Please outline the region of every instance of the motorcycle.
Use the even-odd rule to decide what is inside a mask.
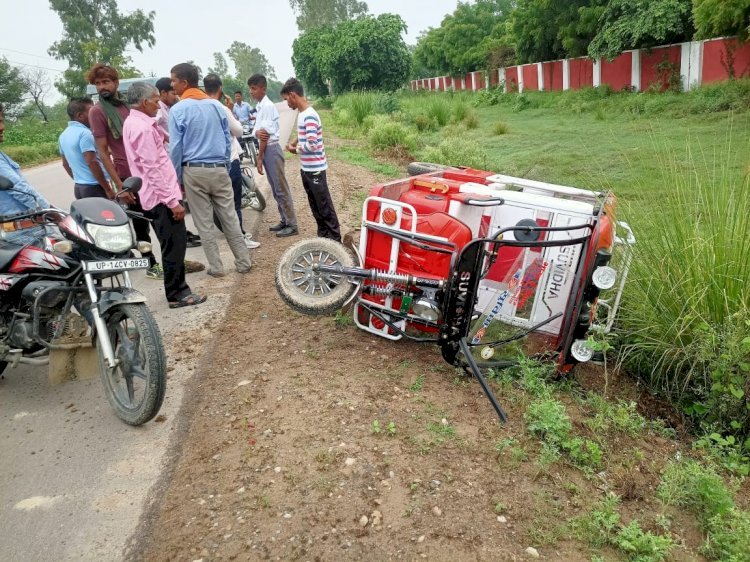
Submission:
[[[264,197],[256,185],[253,170],[257,165],[258,147],[258,140],[253,136],[249,125],[243,125],[243,134],[240,140],[240,145],[242,149],[240,156],[240,161],[242,173],[243,186],[242,201],[242,208],[250,208],[259,212],[263,211],[267,205]]]
[[[555,359],[560,376],[594,357],[596,334],[610,331],[620,302],[635,239],[628,224],[614,220],[615,195],[517,178],[480,170],[415,163],[409,166],[411,177],[373,186],[364,202],[358,247],[351,238],[348,246],[321,238],[299,241],[283,254],[276,268],[275,284],[282,299],[296,311],[312,315],[329,314],[351,304],[355,324],[362,330],[390,340],[406,339],[437,344],[445,361],[475,377],[502,422],[508,419],[482,374],[482,369],[502,369],[518,364],[519,354]]]
[[[129,271],[149,268],[149,259],[133,257],[132,249],[148,252],[152,245],[137,241],[128,215],[118,203],[101,198],[87,198],[72,202],[69,213],[58,209],[36,209],[14,215],[0,217],[0,227],[7,232],[36,227],[45,227],[38,241],[23,246],[0,240],[0,372],[20,364],[48,365],[51,352],[96,346],[100,375],[109,402],[118,417],[127,424],[137,426],[147,422],[156,416],[164,400],[166,388],[166,357],[159,329],[146,303],[146,298],[132,287]],[[123,181],[123,192],[136,193],[141,187],[141,179],[133,177]],[[0,175],[0,190],[13,190],[13,182]]]

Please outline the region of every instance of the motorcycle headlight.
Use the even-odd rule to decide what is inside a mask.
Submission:
[[[93,224],[89,224],[85,227],[91,236],[96,246],[101,249],[113,253],[121,253],[132,248],[134,242],[130,224],[119,225],[121,226],[109,226]]]
[[[594,272],[592,277],[592,281],[595,286],[601,290],[606,290],[612,288],[615,284],[617,275],[615,270],[611,267],[607,266],[598,266]]]

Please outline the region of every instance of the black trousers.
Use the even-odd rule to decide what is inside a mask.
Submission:
[[[241,168],[239,158],[231,162],[229,169],[229,174],[231,181],[233,190],[235,209],[238,216],[241,230],[244,235],[245,232],[243,226],[243,221],[241,205],[242,201],[242,189],[243,185]]]
[[[303,186],[307,195],[310,207],[317,224],[317,235],[320,237],[329,238],[341,242],[340,226],[337,216],[330,194],[327,182],[326,171],[316,172],[310,172],[301,170],[301,175]]]
[[[104,188],[97,184],[82,184],[74,183],[74,195],[76,199],[89,198],[94,197],[107,198]]]
[[[161,247],[164,273],[164,282],[166,297],[169,302],[175,302],[191,294],[190,288],[186,282],[185,275],[185,267],[184,263],[186,252],[187,233],[184,220],[176,221],[173,217],[171,210],[165,204],[160,204],[149,211],[143,211],[152,220],[152,224]]]

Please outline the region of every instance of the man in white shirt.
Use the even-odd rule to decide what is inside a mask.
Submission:
[[[242,174],[240,166],[240,156],[241,148],[237,139],[243,135],[243,126],[235,117],[232,110],[232,100],[223,93],[221,78],[215,74],[209,74],[204,77],[204,88],[208,96],[222,103],[226,113],[232,138],[229,173],[233,187],[235,208],[238,216],[247,249],[259,248],[260,243],[251,239],[251,234],[244,232],[241,202],[242,202]]]
[[[294,209],[291,190],[285,175],[285,160],[283,150],[279,142],[279,113],[272,101],[266,96],[267,81],[265,77],[259,74],[255,74],[248,79],[251,96],[258,102],[256,106],[257,114],[254,135],[260,142],[257,167],[259,174],[263,175],[264,165],[268,175],[268,181],[277,204],[280,216],[280,222],[269,229],[279,237],[293,236],[298,234],[297,220]]]

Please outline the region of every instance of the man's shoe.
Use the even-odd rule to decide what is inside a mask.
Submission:
[[[151,279],[160,280],[164,280],[164,273],[163,268],[161,264],[156,264],[150,268],[146,272],[146,277]]]
[[[286,225],[281,222],[273,226],[269,227],[269,231],[274,232],[278,232],[286,228]]]
[[[295,226],[287,226],[276,233],[276,237],[286,237],[293,236],[298,234],[298,228]]]
[[[202,244],[200,240],[199,240],[188,238],[186,242],[186,246],[187,248],[191,248],[200,247]]]
[[[185,273],[190,273],[199,272],[205,270],[205,265],[199,262],[190,260],[184,260]]]
[[[222,278],[226,276],[227,275],[223,272],[215,272],[209,269],[206,273],[210,276],[216,278]]]
[[[251,234],[247,233],[243,235],[243,236],[245,244],[248,249],[254,249],[260,247],[261,243],[253,240]]]

